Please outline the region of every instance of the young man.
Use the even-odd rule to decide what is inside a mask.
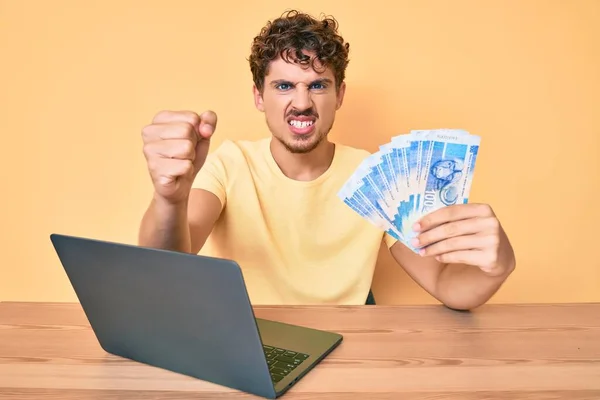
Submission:
[[[484,303],[496,292],[515,267],[514,253],[501,225],[488,205],[470,204],[447,207],[425,216],[415,228],[420,231],[417,245],[423,249],[422,254],[416,254],[356,214],[335,195],[368,152],[328,141],[337,110],[342,106],[346,85],[344,81],[349,46],[337,32],[337,22],[329,17],[318,21],[305,14],[291,12],[266,25],[254,40],[249,60],[254,82],[254,98],[257,109],[264,113],[272,137],[256,141],[224,141],[220,147],[208,155],[210,140],[217,125],[217,117],[214,112],[167,111],[159,112],[143,130],[144,150],[155,192],[141,223],[139,245],[204,254],[236,260],[242,268],[253,304],[364,304],[369,292],[379,248],[384,239],[394,258],[423,289],[450,308],[471,309]]]

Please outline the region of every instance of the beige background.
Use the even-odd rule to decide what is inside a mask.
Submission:
[[[48,238],[52,231],[135,244],[139,221],[152,192],[142,153],[140,131],[158,109],[215,109],[220,119],[214,146],[226,138],[259,138],[268,135],[261,113],[254,109],[247,57],[251,40],[267,20],[293,6],[309,12],[333,14],[341,23],[341,32],[351,44],[351,61],[347,74],[347,96],[332,133],[334,139],[373,151],[393,135],[415,129],[458,127],[483,136],[471,200],[491,203],[512,239],[517,253],[518,269],[492,302],[553,302],[600,301],[600,270],[598,233],[600,184],[600,0],[499,1],[369,1],[369,8],[340,1],[311,0],[285,3],[275,0],[243,6],[241,1],[34,1],[0,0],[0,111],[1,159],[0,300],[76,301]],[[379,303],[427,303],[433,301],[383,254],[373,285]]]

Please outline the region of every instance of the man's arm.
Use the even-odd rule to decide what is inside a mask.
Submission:
[[[476,266],[461,264],[449,264],[441,263],[432,257],[422,257],[414,253],[400,242],[396,242],[390,249],[393,257],[404,269],[413,280],[439,301],[450,308],[460,310],[467,310],[475,308],[487,302],[498,290],[514,268],[507,269],[504,275],[494,276],[487,275]]]
[[[153,197],[141,221],[138,237],[138,245],[196,254],[202,247],[221,211],[221,199],[225,199],[217,178],[211,186],[215,193],[223,194],[221,198],[208,190],[192,190],[195,180],[205,181],[214,174],[214,163],[206,163],[211,138],[216,128],[217,116],[213,111],[206,111],[200,115],[190,111],[160,111],[153,119],[151,124],[142,128],[143,151],[154,188]]]
[[[152,200],[142,219],[139,234],[139,244],[142,246],[165,249],[196,254],[201,250],[221,212],[221,203],[218,197],[209,191],[198,189],[192,189],[186,202],[174,204],[161,200],[160,196],[155,196]]]
[[[393,257],[420,286],[449,308],[463,310],[473,309],[485,303],[495,294],[515,268],[516,264],[513,250],[503,229],[489,206],[473,204],[463,204],[438,210],[423,218],[417,228],[420,233],[414,245],[422,249],[422,254],[416,254],[398,241],[390,249]]]

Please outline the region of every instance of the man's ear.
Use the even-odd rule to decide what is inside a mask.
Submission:
[[[262,95],[255,85],[253,85],[253,92],[255,105],[258,110],[262,112],[264,112],[264,107]]]
[[[345,93],[346,85],[345,81],[344,83],[343,81],[338,90],[337,97],[336,111],[337,110],[342,106]]]

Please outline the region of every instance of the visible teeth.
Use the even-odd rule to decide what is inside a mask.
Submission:
[[[313,121],[306,121],[290,120],[289,124],[295,127],[300,128],[305,128],[312,125],[313,123]]]

